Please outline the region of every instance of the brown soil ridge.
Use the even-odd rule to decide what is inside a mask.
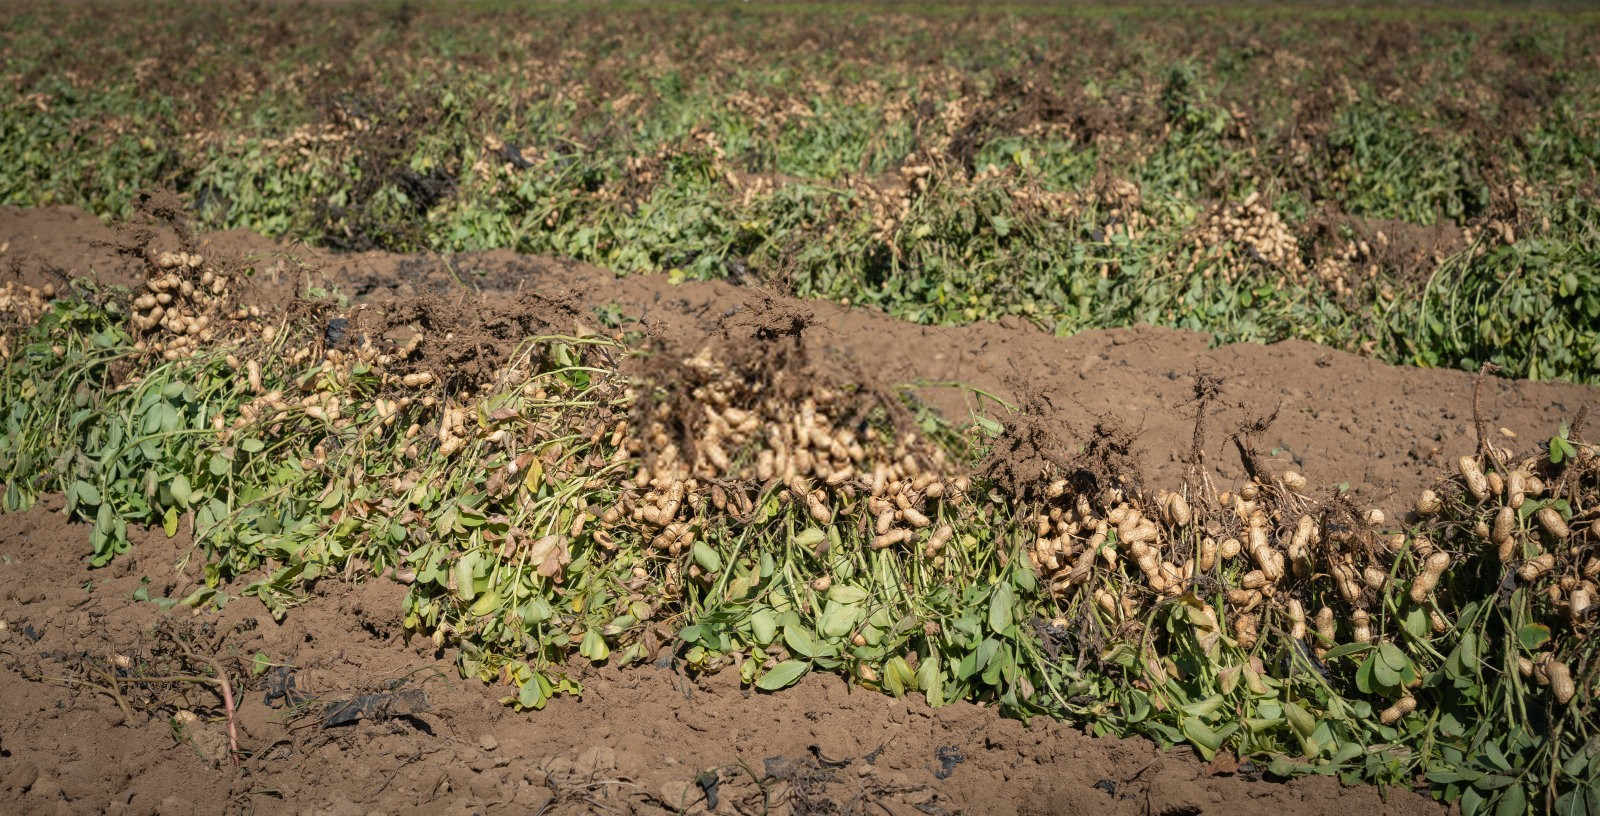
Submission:
[[[254,268],[258,298],[284,299],[298,287],[322,284],[359,300],[383,295],[434,294],[506,302],[510,293],[525,291],[575,306],[582,314],[611,305],[680,347],[704,340],[739,311],[780,309],[808,314],[807,355],[883,385],[954,382],[1043,408],[1042,420],[1059,438],[1078,441],[1099,419],[1110,416],[1137,431],[1136,459],[1147,484],[1175,488],[1187,475],[1195,438],[1194,376],[1201,372],[1221,379],[1219,397],[1210,403],[1201,451],[1207,471],[1225,484],[1245,475],[1226,438],[1242,424],[1277,411],[1279,417],[1257,443],[1270,471],[1299,470],[1319,489],[1346,484],[1360,502],[1376,504],[1394,517],[1457,456],[1476,450],[1472,411],[1474,375],[1462,371],[1394,366],[1302,341],[1214,346],[1206,334],[1143,326],[1055,337],[1018,322],[929,327],[899,321],[874,310],[785,297],[754,286],[720,282],[671,283],[661,275],[618,276],[593,266],[502,251],[453,255],[341,254],[274,242],[245,230],[198,235],[197,248],[229,263]],[[71,207],[26,210],[0,207],[0,269],[33,281],[92,272],[107,282],[130,282],[135,269],[115,249],[117,233]],[[1490,377],[1482,389],[1481,409],[1489,429],[1507,428],[1527,442],[1549,434],[1586,404],[1600,409],[1600,388]],[[965,420],[980,401],[967,389],[931,384],[915,393],[952,420]],[[982,411],[1002,419],[1005,413],[988,403]]]
[[[0,518],[0,756],[0,809],[22,812],[477,812],[488,813],[710,810],[697,776],[715,770],[721,812],[759,812],[763,795],[783,804],[778,812],[1067,813],[1342,812],[1353,806],[1386,813],[1435,813],[1438,807],[1415,792],[1342,787],[1329,777],[1273,783],[1232,762],[1199,763],[1188,750],[1158,751],[1146,741],[1098,739],[1041,718],[1027,725],[963,703],[932,711],[919,699],[895,700],[818,676],[775,696],[741,690],[731,675],[694,681],[662,668],[624,671],[571,666],[586,686],[582,699],[560,698],[541,714],[521,716],[498,704],[500,690],[455,679],[451,656],[403,638],[397,619],[403,588],[384,582],[325,582],[280,625],[247,598],[203,616],[165,611],[135,596],[182,598],[196,580],[171,568],[189,543],[145,530],[130,554],[102,571],[86,568],[87,531],[46,508]],[[281,244],[236,231],[198,236],[198,249],[229,266],[251,266],[256,297],[283,300],[307,285],[332,286],[358,300],[416,293],[506,304],[525,291],[581,310],[615,304],[660,338],[691,346],[745,315],[805,314],[807,355],[876,383],[956,381],[1045,408],[1044,424],[1068,440],[1106,415],[1140,428],[1139,466],[1149,484],[1177,484],[1193,444],[1192,375],[1197,369],[1222,378],[1218,414],[1208,419],[1206,466],[1223,479],[1240,475],[1224,446],[1227,433],[1247,419],[1283,407],[1262,448],[1323,484],[1347,481],[1366,498],[1403,502],[1454,454],[1471,448],[1470,374],[1397,368],[1303,343],[1211,348],[1203,335],[1144,327],[1053,338],[1025,326],[922,327],[866,310],[782,297],[752,286],[616,276],[592,267],[501,252],[453,256],[341,255]],[[229,656],[260,654],[295,668],[300,688],[328,698],[382,689],[383,680],[426,677],[431,710],[420,716],[321,729],[266,706],[258,680],[241,689],[241,747],[254,755],[238,768],[210,763],[160,716],[127,724],[110,696],[62,682],[78,665],[145,643],[160,624],[221,632]],[[115,231],[69,208],[25,211],[0,207],[0,272],[35,283],[88,273],[105,283],[132,283],[136,272]],[[1578,386],[1495,380],[1486,389],[1485,411],[1496,423],[1536,434],[1573,413],[1598,392]],[[947,386],[923,386],[917,393],[955,419],[972,409],[970,393]],[[216,722],[201,722],[195,733],[216,736]],[[202,690],[191,705],[214,713]]]

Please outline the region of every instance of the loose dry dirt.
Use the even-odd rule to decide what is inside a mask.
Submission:
[[[64,522],[57,501],[0,520],[0,812],[471,812],[476,813],[691,812],[906,813],[1434,813],[1439,808],[1414,792],[1341,788],[1334,779],[1264,780],[1249,764],[1199,762],[1189,751],[1160,752],[1144,741],[1090,738],[1060,723],[1003,721],[991,710],[960,704],[930,711],[919,699],[895,700],[815,675],[777,695],[746,693],[731,676],[692,680],[663,667],[621,671],[571,666],[584,685],[582,699],[561,698],[540,714],[517,714],[497,703],[498,690],[456,678],[450,656],[403,635],[398,618],[402,586],[325,580],[280,624],[251,599],[232,600],[218,612],[167,610],[149,599],[180,598],[196,585],[196,565],[174,569],[188,548],[185,537],[142,532],[131,553],[103,570],[86,568],[87,529]],[[876,383],[955,382],[1046,405],[1043,421],[1065,440],[1108,414],[1140,429],[1138,454],[1147,483],[1177,485],[1194,440],[1193,375],[1205,371],[1224,383],[1206,423],[1205,467],[1222,479],[1241,475],[1226,435],[1247,419],[1283,409],[1261,444],[1272,467],[1301,469],[1318,485],[1347,482],[1361,497],[1397,511],[1453,456],[1473,448],[1470,374],[1397,368],[1303,343],[1212,348],[1205,336],[1147,327],[1053,338],[1026,326],[920,327],[834,304],[790,301],[750,287],[617,277],[600,269],[498,252],[463,256],[331,255],[234,232],[199,236],[200,252],[253,267],[260,296],[278,297],[307,284],[331,286],[357,299],[425,292],[457,301],[512,302],[520,290],[590,311],[613,304],[663,338],[690,343],[744,311],[798,310],[809,314],[808,354]],[[225,738],[220,722],[201,720],[178,742],[169,718],[182,705],[211,716],[221,709],[216,693],[198,685],[166,691],[156,714],[126,717],[111,694],[83,684],[84,667],[164,648],[174,637],[245,665],[258,651],[279,666],[237,688],[239,744],[252,757],[236,767],[209,759]],[[0,210],[0,272],[35,282],[91,272],[107,283],[132,279],[114,231],[72,209]],[[1579,386],[1490,380],[1482,404],[1491,423],[1529,436],[1547,432],[1600,394]],[[411,689],[427,694],[427,711],[322,728],[329,702]],[[978,406],[970,391],[930,384],[918,394],[954,418]],[[298,707],[268,707],[267,691],[291,675],[303,700]]]
[[[325,581],[279,625],[252,599],[231,600],[220,612],[167,611],[134,595],[143,587],[148,598],[181,597],[197,585],[195,570],[173,569],[188,548],[185,537],[142,532],[128,556],[99,571],[84,566],[85,528],[64,522],[55,501],[0,521],[0,711],[0,811],[19,813],[209,814],[222,812],[313,813],[660,813],[681,807],[699,813],[818,813],[1154,814],[1433,813],[1438,808],[1415,792],[1344,789],[1326,777],[1276,784],[1232,763],[1203,764],[1186,751],[1159,751],[1145,741],[1091,738],[1060,723],[1002,720],[993,711],[961,703],[931,710],[918,698],[896,700],[816,675],[777,695],[751,694],[726,675],[697,682],[663,668],[620,670],[569,667],[585,684],[582,699],[560,698],[541,713],[517,714],[497,702],[497,690],[455,677],[449,655],[434,654],[427,639],[403,639],[396,615],[404,588],[386,581]],[[297,689],[314,700],[302,711],[266,705],[267,674],[238,689],[238,743],[253,756],[236,767],[205,756],[225,743],[223,723],[201,719],[190,742],[177,742],[166,711],[127,722],[111,695],[62,680],[87,660],[144,653],[164,625],[202,642],[221,641],[218,656],[250,658],[258,651],[293,669]],[[396,680],[427,695],[426,713],[321,728],[324,704],[386,689]],[[716,775],[717,806],[713,811],[696,779],[709,770]],[[195,689],[191,703],[199,711],[221,710],[216,694]]]

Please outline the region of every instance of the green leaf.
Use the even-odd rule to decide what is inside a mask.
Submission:
[[[817,527],[809,527],[794,536],[792,540],[796,546],[806,548],[811,548],[823,541],[826,536],[823,530]]]
[[[1312,715],[1299,705],[1290,701],[1285,701],[1282,705],[1286,717],[1297,733],[1304,738],[1310,738],[1316,727],[1316,720]]]
[[[198,588],[182,599],[178,603],[186,607],[197,607],[216,594],[215,588],[202,586]]]
[[[728,583],[725,598],[729,600],[737,600],[745,598],[761,581],[759,574],[754,570],[744,570]]]
[[[240,449],[248,453],[257,453],[264,449],[265,444],[261,439],[250,438],[242,441],[239,445]]]
[[[1537,649],[1550,640],[1551,632],[1548,626],[1541,624],[1528,624],[1518,629],[1518,638],[1523,647],[1531,651]]]
[[[501,598],[498,591],[492,589],[478,597],[469,609],[469,614],[475,617],[483,617],[496,611],[500,604]]]
[[[991,597],[988,616],[989,627],[992,632],[1004,634],[1009,632],[1013,624],[1013,606],[1015,602],[1015,594],[1010,584],[1006,583],[998,586]]]
[[[1385,660],[1376,655],[1367,662],[1370,666],[1371,678],[1379,687],[1392,689],[1400,684],[1401,674],[1396,670]]]
[[[1495,816],[1522,816],[1527,810],[1526,795],[1524,789],[1519,785],[1515,785],[1506,789],[1500,798],[1495,811]]]
[[[171,538],[176,535],[179,523],[179,515],[176,508],[168,507],[163,514],[163,530],[167,537]]]
[[[938,707],[944,704],[942,685],[943,674],[940,670],[940,661],[936,654],[923,657],[917,669],[917,687],[923,691],[928,705],[932,707]]]
[[[829,602],[827,608],[819,622],[819,630],[824,636],[835,638],[848,635],[860,620],[862,616],[862,611],[860,607],[852,604]]]
[[[771,608],[764,608],[751,615],[750,622],[752,633],[757,643],[764,646],[771,643],[776,635],[777,615]]]
[[[326,511],[332,510],[345,502],[344,490],[340,487],[336,486],[328,490],[321,500],[318,505],[319,509]]]
[[[1455,716],[1452,712],[1446,711],[1441,716],[1438,723],[1439,733],[1445,737],[1455,738],[1463,736],[1466,732],[1465,728]]]
[[[1349,643],[1336,646],[1330,649],[1323,657],[1324,662],[1328,662],[1338,658],[1366,651],[1372,649],[1371,644],[1359,643]]]
[[[1383,641],[1379,647],[1379,655],[1388,666],[1396,672],[1400,672],[1410,666],[1410,661],[1402,651],[1391,641]]]
[[[1419,640],[1425,639],[1429,632],[1429,621],[1427,615],[1421,607],[1413,607],[1403,620],[1402,624],[1408,634]],[[1397,669],[1404,668],[1397,665]]]
[[[843,604],[856,604],[868,598],[868,592],[860,587],[841,583],[836,583],[830,587],[827,593],[829,600]]]
[[[1210,760],[1220,746],[1223,740],[1222,736],[1199,719],[1194,717],[1185,717],[1181,724],[1181,729],[1186,739],[1198,749],[1203,758]]]
[[[1340,745],[1333,757],[1334,764],[1343,764],[1349,762],[1359,756],[1364,752],[1364,747],[1359,743],[1351,741],[1347,741]]]
[[[1017,569],[1012,571],[1011,581],[1012,585],[1025,594],[1033,592],[1037,587],[1037,580],[1032,569]]]
[[[554,695],[554,689],[548,680],[542,673],[534,672],[530,678],[524,682],[519,690],[517,701],[520,706],[527,708],[541,710]]]
[[[1469,670],[1477,661],[1477,637],[1474,631],[1469,630],[1462,635],[1456,650],[1461,667],[1465,670]]]
[[[1576,454],[1576,450],[1566,439],[1567,430],[1564,426],[1559,433],[1551,437],[1548,445],[1549,459],[1553,464],[1560,464],[1565,460],[1573,458]]]
[[[972,656],[973,661],[972,665],[973,673],[980,671],[987,667],[1002,644],[994,638],[985,638],[978,646]]]
[[[822,656],[823,650],[810,631],[799,625],[791,625],[784,628],[784,642],[793,653],[808,658]]]
[[[1563,773],[1570,777],[1579,778],[1589,763],[1593,751],[1600,751],[1600,744],[1595,744],[1588,750],[1576,750],[1564,762],[1562,766]]]
[[[810,667],[809,661],[797,660],[789,660],[780,663],[764,674],[756,683],[757,688],[766,691],[775,691],[790,686],[809,671]]]
[[[102,496],[96,487],[89,482],[80,480],[73,483],[72,490],[75,494],[77,503],[84,505],[95,506],[101,504]]]
[[[554,614],[554,610],[546,599],[540,595],[534,595],[523,608],[520,615],[526,623],[539,623],[549,620]]]
[[[474,570],[479,555],[475,552],[469,552],[464,554],[457,560],[452,569],[456,587],[455,592],[462,601],[470,602],[476,597],[476,590],[474,586]]]
[[[259,676],[267,671],[271,665],[271,661],[269,656],[263,652],[257,652],[252,659],[252,676]]]
[[[719,554],[703,539],[697,539],[693,545],[692,552],[695,563],[708,573],[717,573],[721,568],[722,564]]]
[[[1498,741],[1493,742],[1489,742],[1484,745],[1484,755],[1494,767],[1498,768],[1503,771],[1509,773],[1513,770],[1513,766],[1500,747]]]
[[[579,651],[580,655],[589,660],[596,662],[604,661],[609,657],[610,649],[600,632],[594,629],[589,629],[581,642]]]
[[[884,663],[882,678],[883,688],[895,697],[900,697],[907,689],[915,687],[916,679],[909,665],[903,657],[897,655]]]
[[[193,489],[187,477],[181,474],[174,476],[169,486],[173,498],[186,508],[190,505],[193,498]]]
[[[1206,698],[1182,706],[1181,710],[1192,717],[1209,718],[1218,711],[1225,700],[1225,696],[1221,694],[1213,694]]]

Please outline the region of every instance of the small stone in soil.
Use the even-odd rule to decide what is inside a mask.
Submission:
[[[485,751],[495,751],[498,747],[498,740],[491,734],[485,734],[480,737],[479,744],[480,748]]]

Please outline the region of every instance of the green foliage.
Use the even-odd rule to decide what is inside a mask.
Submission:
[[[1141,735],[1209,757],[1223,748],[1259,760],[1275,775],[1328,774],[1350,783],[1409,784],[1421,775],[1439,796],[1472,813],[1585,812],[1600,786],[1600,749],[1589,690],[1598,654],[1539,587],[1519,581],[1472,529],[1474,507],[1452,504],[1429,528],[1409,531],[1460,558],[1438,590],[1421,604],[1404,592],[1418,559],[1404,549],[1374,610],[1371,642],[1292,638],[1282,606],[1261,606],[1258,641],[1235,638],[1220,589],[1155,600],[1130,622],[1081,592],[1052,593],[1027,565],[1032,528],[1006,501],[979,501],[968,515],[939,518],[956,532],[937,559],[914,548],[875,549],[865,526],[817,523],[795,502],[780,502],[776,487],[759,496],[749,518],[709,515],[693,547],[675,557],[634,535],[602,536],[582,520],[617,501],[620,484],[637,464],[585,424],[627,407],[609,340],[531,337],[507,367],[523,374],[496,384],[477,405],[473,440],[455,452],[410,442],[408,424],[438,428],[440,409],[415,402],[387,423],[379,412],[380,375],[360,365],[340,374],[326,363],[293,364],[291,355],[261,349],[263,388],[314,396],[335,395],[359,413],[333,423],[295,406],[268,418],[241,421],[248,395],[222,350],[162,364],[135,355],[115,313],[77,298],[58,302],[24,337],[0,375],[7,410],[0,434],[0,469],[8,512],[49,491],[66,494],[68,514],[91,524],[91,562],[102,565],[126,548],[128,524],[162,525],[170,536],[189,518],[208,584],[178,604],[222,603],[228,583],[248,575],[245,591],[282,616],[310,582],[337,574],[399,577],[410,584],[402,609],[406,630],[458,646],[463,674],[508,687],[507,704],[531,710],[580,687],[562,669],[570,657],[627,665],[667,653],[689,672],[735,669],[754,688],[772,693],[820,671],[893,695],[922,693],[933,706],[960,699],[993,703],[1006,715],[1065,717],[1104,735]],[[1546,655],[1573,666],[1581,692],[1567,705],[1523,678],[1518,662]],[[970,440],[992,435],[992,419],[963,435],[924,413],[929,438],[947,440],[957,458],[971,456]],[[1117,593],[1142,585],[1130,561],[1122,559],[1094,579]],[[1577,450],[1564,429],[1548,442],[1548,468],[1577,467]],[[1534,510],[1549,505],[1568,518],[1590,509],[1561,500],[1525,501],[1517,523],[1532,532]],[[1419,707],[1385,722],[1377,712],[1411,696]],[[1581,496],[1593,496],[1593,472],[1574,470]],[[1236,585],[1240,566],[1219,570],[1216,587]],[[488,441],[496,430],[519,442],[513,447]]]
[[[1595,375],[1600,354],[1600,244],[1592,234],[1580,245],[1531,240],[1494,249],[1477,258],[1461,258],[1442,266],[1422,291],[1421,299],[1408,307],[1398,307],[1389,320],[1399,359],[1419,365],[1475,369],[1486,362],[1530,379],[1559,379],[1581,371],[1587,379]]]
[[[1600,273],[1592,197],[1600,170],[1595,17],[1434,13],[1450,25],[1429,26],[1376,9],[1284,14],[1255,9],[990,12],[970,26],[943,12],[795,7],[689,15],[659,9],[529,9],[421,5],[399,16],[376,5],[345,10],[260,8],[227,23],[205,6],[109,20],[86,10],[19,12],[0,25],[0,71],[18,81],[0,109],[0,204],[76,204],[104,217],[127,217],[139,189],[163,184],[180,191],[204,227],[243,227],[338,248],[457,251],[502,248],[570,256],[618,270],[710,279],[751,275],[924,323],[960,323],[1015,315],[1056,333],[1148,323],[1208,332],[1219,342],[1306,339],[1403,363],[1471,368],[1490,360],[1512,375],[1596,382],[1594,282]],[[1375,229],[1454,222],[1494,235],[1493,221],[1514,225],[1516,243],[1448,247],[1444,261],[1405,256],[1364,260],[1352,292],[1266,263],[1182,264],[1199,213],[1258,191],[1285,219],[1307,269],[1324,256],[1315,219],[1325,211],[1366,220]],[[1108,178],[1134,182],[1142,198],[1114,215],[1102,188]]]

